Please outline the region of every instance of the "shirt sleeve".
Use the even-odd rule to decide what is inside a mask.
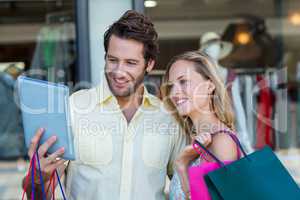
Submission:
[[[167,174],[170,178],[173,176],[174,170],[174,163],[177,157],[184,148],[186,147],[187,143],[187,136],[183,129],[182,129],[178,123],[177,123],[173,125],[175,126],[174,127],[172,131],[173,133],[172,148],[170,158],[168,164]]]

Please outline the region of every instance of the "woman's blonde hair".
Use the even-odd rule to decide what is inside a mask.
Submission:
[[[194,63],[195,70],[203,76],[203,78],[209,80],[214,84],[215,88],[211,95],[210,104],[211,109],[215,114],[217,118],[229,128],[233,130],[235,129],[234,124],[235,118],[232,110],[231,101],[228,94],[224,83],[221,79],[218,73],[217,68],[217,63],[212,60],[209,56],[204,53],[197,51],[189,51],[182,54],[176,56],[168,63],[166,73],[163,79],[161,90],[163,96],[163,100],[168,108],[172,111],[178,121],[183,127],[187,134],[191,134],[192,128],[192,122],[188,117],[184,117],[180,116],[175,107],[171,101],[169,97],[170,93],[170,88],[168,87],[169,75],[170,68],[176,61],[181,60],[189,61]]]

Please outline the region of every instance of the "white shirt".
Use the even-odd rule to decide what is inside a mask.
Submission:
[[[69,163],[66,175],[66,192],[69,200],[76,200],[89,199],[98,200],[158,200],[165,199],[164,191],[166,175],[172,175],[173,171],[173,163],[176,157],[186,145],[186,139],[182,130],[179,125],[175,120],[164,108],[161,101],[156,97],[148,93],[144,87],[143,102],[128,125],[115,97],[110,92],[106,79],[104,78],[99,87],[86,90],[82,90],[75,93],[70,97],[70,107],[76,155],[76,160]]]

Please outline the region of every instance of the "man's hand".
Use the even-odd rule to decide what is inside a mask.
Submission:
[[[60,148],[55,152],[45,157],[48,150],[55,142],[57,140],[56,136],[53,136],[50,138],[44,143],[39,147],[38,152],[40,163],[41,170],[44,182],[50,181],[49,180],[52,172],[56,169],[63,167],[64,165],[65,160],[59,158],[64,154],[64,148]],[[32,138],[28,153],[28,154],[31,160],[33,156],[34,156],[40,140],[44,132],[44,128],[40,128],[36,133],[34,137]],[[35,179],[35,183],[40,184],[40,180],[38,176],[36,176]],[[35,168],[38,169],[37,165],[33,167],[37,167]]]

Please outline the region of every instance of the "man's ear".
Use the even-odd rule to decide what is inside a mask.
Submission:
[[[150,59],[147,64],[146,71],[147,73],[151,72],[155,65],[155,61],[152,59]]]

